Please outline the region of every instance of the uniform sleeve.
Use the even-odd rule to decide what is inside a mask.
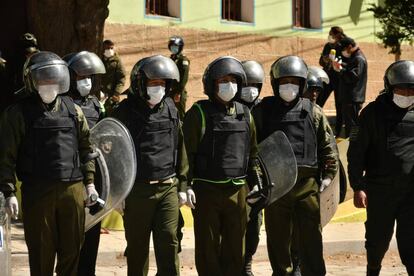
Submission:
[[[80,158],[82,160],[87,160],[89,155],[93,150],[90,140],[90,131],[88,126],[87,121],[80,107],[76,105],[75,106],[77,114],[78,124],[78,143]],[[95,164],[94,160],[90,160],[85,162],[84,161],[82,168],[84,176],[84,181],[83,179],[84,185],[89,184],[94,182]]]
[[[177,165],[177,169],[176,174],[179,181],[178,186],[178,191],[181,192],[185,192],[187,187],[187,183],[188,167],[189,167],[188,162],[185,144],[184,143],[184,137],[182,128],[182,124],[180,121],[179,125],[178,142]]]
[[[184,91],[186,85],[188,81],[189,72],[190,66],[190,61],[188,60],[189,59],[185,57],[179,62],[181,63],[179,67],[180,78],[179,87],[178,87],[180,92]]]
[[[186,150],[188,162],[188,170],[187,185],[191,185],[193,177],[193,173],[194,169],[195,159],[200,141],[201,137],[202,119],[199,108],[194,105],[190,109],[186,114],[184,119],[183,128],[184,142]]]
[[[338,167],[338,156],[332,130],[326,117],[320,107],[314,105],[313,112],[314,110],[314,117],[316,124],[317,146],[318,163],[321,173],[322,179],[327,178],[333,179],[337,173]]]
[[[263,103],[262,102],[253,108],[252,112],[252,116],[254,120],[255,129],[256,135],[256,139],[259,143],[263,140],[263,136],[262,132],[263,128],[263,124],[262,107]]]
[[[348,162],[348,174],[350,185],[354,191],[365,190],[365,184],[363,180],[364,170],[365,172],[366,156],[367,152],[370,144],[371,136],[374,131],[372,127],[375,123],[373,113],[374,115],[373,105],[369,105],[364,109],[362,110],[359,119],[359,124],[356,128],[357,131],[350,137],[350,141],[348,150],[347,154]]]
[[[25,133],[25,126],[23,117],[20,108],[14,106],[5,110],[0,118],[0,130],[1,128],[0,137],[0,189],[4,194],[6,198],[14,194],[16,190],[16,180],[15,176],[16,170],[16,164],[19,148],[23,137]]]
[[[256,176],[255,178],[256,172],[261,177],[262,173],[259,165],[257,161],[258,155],[258,148],[255,121],[251,115],[250,117],[250,147],[249,164],[247,174],[247,179],[250,189],[252,189],[256,183]]]
[[[120,94],[123,92],[123,88],[125,84],[126,79],[126,75],[125,70],[121,61],[119,57],[118,56],[117,68],[116,66],[115,75],[115,86],[114,88],[115,94]]]

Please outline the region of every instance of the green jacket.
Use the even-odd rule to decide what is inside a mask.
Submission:
[[[176,173],[176,177],[178,181],[177,186],[179,192],[185,192],[187,188],[188,161],[187,158],[186,148],[184,145],[184,140],[182,128],[182,124],[180,121],[178,128],[178,149],[177,158]],[[127,107],[132,105],[126,105],[126,101],[131,101],[135,100],[138,101],[138,106],[143,109],[149,109],[148,105],[140,98],[138,98],[132,95],[128,95],[128,99],[124,100],[114,111],[110,116],[115,118],[121,121],[122,123],[127,124],[130,118],[129,117],[131,114],[130,110]],[[150,112],[156,112],[162,108],[164,103],[162,102],[161,104],[155,107]],[[138,148],[138,145],[135,147]]]
[[[172,90],[172,94],[176,94],[180,93],[181,94],[185,91],[185,87],[188,81],[189,72],[190,66],[190,61],[186,56],[181,53],[177,55],[171,55],[171,59],[175,62],[178,68],[180,75],[180,81],[174,85],[173,84]]]
[[[177,55],[171,55],[171,59],[175,62],[178,68],[180,75],[180,81],[173,84],[171,91],[171,96],[174,98],[175,95],[179,94],[180,96],[180,102],[175,103],[177,108],[179,112],[180,117],[183,121],[184,117],[186,108],[187,94],[185,87],[187,83],[188,79],[190,66],[190,62],[188,58],[184,55],[181,53]]]
[[[183,127],[184,136],[186,149],[187,151],[189,167],[188,178],[188,182],[189,186],[192,183],[194,170],[195,160],[200,142],[202,138],[203,118],[200,111],[199,106],[198,108],[195,103],[188,111],[185,116]],[[258,150],[256,136],[256,130],[255,123],[252,116],[250,116],[250,153],[249,157],[250,161],[256,159],[258,155]],[[219,183],[225,183],[232,182],[237,185],[247,183],[244,179],[224,179]],[[249,162],[249,166],[248,170],[247,175],[251,175],[252,171],[261,171],[253,162]],[[236,112],[234,105],[230,105],[232,106],[227,107],[227,111],[230,115]],[[213,182],[206,179],[204,180],[208,182]]]
[[[316,133],[317,147],[318,169],[303,167],[298,168],[298,179],[309,176],[313,176],[320,175],[323,179],[328,177],[332,180],[338,171],[338,156],[333,137],[332,138],[333,133],[328,121],[321,108],[317,105],[313,104],[313,117],[314,129]],[[253,109],[253,114],[257,129],[259,142],[265,138],[260,136],[266,126],[263,125],[264,119],[269,114],[264,114],[263,108],[262,110],[258,104],[257,108]]]
[[[16,164],[21,143],[25,135],[26,128],[21,103],[16,104],[11,106],[4,111],[0,119],[0,190],[8,196],[16,191],[16,179],[15,175],[16,171]],[[85,117],[80,107],[76,105],[75,106],[78,116],[77,115],[78,125],[78,133],[79,151],[81,160],[85,159],[90,152],[92,152],[92,147],[89,138],[89,128]],[[86,184],[93,183],[95,168],[94,161],[88,161],[83,168],[84,180],[82,181]],[[62,101],[58,98],[55,106],[51,111],[57,110]]]
[[[105,65],[106,73],[102,75],[101,80],[101,88],[102,92],[106,94],[110,97],[114,95],[119,95],[123,92],[123,88],[125,84],[126,77],[125,70],[119,57],[116,53],[115,55],[109,58],[104,57],[102,61]]]

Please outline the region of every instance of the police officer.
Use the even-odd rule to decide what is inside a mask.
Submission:
[[[237,100],[241,103],[249,107],[250,110],[256,105],[260,102],[259,97],[264,81],[264,73],[262,65],[256,61],[252,60],[248,60],[242,62],[243,67],[246,74],[247,80],[247,84],[244,85],[240,94],[238,95]]]
[[[192,179],[192,186],[188,190],[188,205],[193,208],[195,244],[195,259],[198,275],[242,275],[244,259],[244,239],[247,215],[246,208],[246,176],[257,169],[252,161],[256,159],[257,149],[255,126],[248,107],[233,100],[237,93],[241,92],[243,85],[246,81],[246,76],[241,62],[234,58],[229,56],[216,59],[206,69],[203,76],[204,91],[210,99],[200,101],[193,105],[186,115],[183,127],[189,161],[189,183]]]
[[[253,113],[257,128],[258,142],[262,141],[275,131],[280,130],[284,132],[290,141],[297,160],[298,170],[297,182],[291,191],[265,209],[266,213],[265,220],[269,258],[275,275],[290,275],[292,271],[292,260],[290,251],[292,239],[292,230],[294,226],[299,232],[299,250],[302,275],[325,275],[325,268],[322,252],[322,240],[320,218],[319,192],[329,185],[335,175],[337,168],[336,157],[330,135],[331,131],[327,120],[321,109],[308,100],[301,97],[306,88],[307,66],[303,60],[296,56],[285,56],[275,61],[271,67],[270,75],[274,96],[265,98],[254,108]],[[321,168],[319,164],[330,164]]]
[[[24,65],[26,61],[30,56],[39,51],[38,42],[36,38],[33,34],[29,33],[24,33],[19,39],[14,55],[10,58],[8,60],[7,76],[9,83],[9,91],[7,91],[9,98],[10,99],[8,103],[9,105],[14,103],[18,100],[26,96],[24,93],[23,70]]]
[[[183,54],[184,41],[182,37],[177,36],[173,36],[169,38],[168,47],[171,52],[171,58],[176,64],[178,68],[180,75],[180,81],[175,83],[174,84],[171,90],[172,99],[173,98],[180,115],[181,120],[183,120],[185,112],[187,97],[187,92],[185,88],[187,83],[189,74],[190,62],[188,58]]]
[[[109,115],[115,107],[119,104],[120,100],[120,95],[122,94],[125,83],[125,79],[126,73],[119,56],[115,50],[115,46],[113,41],[109,40],[105,40],[103,43],[103,62],[105,66],[106,72],[101,79],[101,90],[106,98],[105,105],[105,109]]]
[[[372,102],[365,107],[359,117],[359,129],[356,135],[350,137],[350,144],[348,152],[348,168],[350,183],[354,191],[354,206],[367,209],[366,233],[367,267],[367,275],[372,276],[380,273],[382,259],[388,249],[393,233],[395,221],[397,222],[397,229],[396,236],[400,255],[402,262],[406,267],[409,276],[414,274],[414,168],[414,62],[406,60],[396,62],[390,65],[386,71],[384,78],[385,90]]]
[[[86,51],[66,55],[63,59],[68,63],[70,74],[70,87],[69,94],[77,105],[81,108],[87,120],[89,128],[92,128],[100,119],[104,117],[104,110],[96,96],[90,94],[92,88],[95,84],[94,81],[97,74],[105,74],[105,68],[103,63],[99,57],[94,53]],[[78,276],[95,276],[95,269],[100,237],[101,222],[99,222],[85,233],[85,240],[81,250],[81,252],[78,269]]]
[[[22,199],[24,231],[29,254],[30,271],[33,276],[53,275],[55,258],[57,254],[56,274],[61,275],[76,275],[81,246],[84,238],[85,213],[84,208],[84,192],[86,184],[87,206],[92,204],[90,197],[98,195],[93,183],[94,179],[94,162],[88,161],[92,149],[89,139],[89,127],[81,109],[75,105],[70,97],[60,95],[68,91],[70,82],[67,64],[55,54],[50,52],[39,52],[30,57],[24,67],[24,80],[27,97],[5,111],[0,121],[1,132],[0,143],[0,188],[7,198],[6,207],[14,218],[18,213],[18,206],[15,194],[15,172],[22,183]]]
[[[323,90],[324,88],[323,82],[321,78],[311,73],[309,73],[307,77],[307,89],[304,93],[303,96],[304,98],[308,98],[312,103],[316,104],[318,97]]]
[[[182,122],[184,118],[187,98],[187,92],[185,88],[186,84],[188,80],[190,60],[183,54],[184,41],[182,37],[176,36],[171,36],[168,43],[168,48],[172,53],[170,57],[176,64],[179,71],[180,77],[180,82],[174,82],[170,94],[173,100],[179,113],[180,119]],[[179,252],[181,252],[181,243],[183,236],[182,229],[184,226],[184,220],[181,211],[179,211],[179,219],[178,224],[177,235],[179,243]],[[179,193],[180,205],[183,205],[187,202],[186,193]]]
[[[137,62],[131,73],[131,83],[128,96],[115,111],[113,116],[118,119],[127,126],[134,140],[137,157],[137,174],[136,181],[132,190],[125,201],[124,220],[125,232],[127,243],[127,254],[128,276],[147,275],[148,271],[149,238],[152,231],[157,268],[157,275],[179,275],[178,244],[176,232],[178,223],[178,203],[177,192],[186,192],[186,177],[188,170],[188,164],[178,112],[172,99],[166,96],[170,91],[173,81],[179,81],[179,73],[176,65],[171,59],[158,55],[145,58]]]
[[[237,100],[251,109],[260,102],[259,97],[264,81],[264,71],[262,65],[256,61],[252,60],[242,61],[243,68],[246,74],[247,83],[243,85],[242,92],[238,95]],[[262,224],[263,216],[262,210],[254,214],[250,212],[250,208],[248,208],[249,212],[249,219],[247,223],[245,241],[245,263],[243,275],[252,276],[252,258],[257,250],[259,242],[260,229]]]
[[[88,122],[89,128],[92,128],[98,121],[104,117],[104,109],[95,95],[90,94],[96,85],[96,75],[105,74],[105,67],[101,59],[94,53],[86,51],[81,51],[81,52],[69,54],[63,58],[68,64],[71,78],[71,82],[69,94],[77,105],[81,107],[84,114]]]

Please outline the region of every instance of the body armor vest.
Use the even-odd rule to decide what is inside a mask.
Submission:
[[[162,180],[174,176],[176,171],[178,144],[178,131],[179,119],[177,110],[171,98],[167,97],[164,101],[158,112],[154,113],[149,112],[145,113],[140,110],[134,100],[127,99],[129,107],[130,118],[128,118],[127,126],[134,140],[137,158],[137,180],[145,181],[158,180]]]
[[[97,98],[93,96],[91,97],[87,97],[84,101],[83,99],[79,100],[74,100],[75,103],[79,106],[80,106],[86,118],[90,129],[94,126],[95,126],[99,119],[101,114],[101,107],[99,102]]]
[[[23,182],[37,179],[44,180],[77,181],[84,178],[80,169],[80,164],[78,148],[78,130],[77,115],[74,103],[70,97],[66,96],[59,96],[60,102],[59,109],[55,112],[46,111],[34,98],[28,98],[23,103],[23,112],[26,128],[26,134],[23,138],[18,157],[16,170],[18,176]]]
[[[409,111],[397,108],[393,106],[389,103],[385,102],[385,98],[381,101],[381,96],[375,101],[377,116],[379,118],[377,129],[383,129],[386,134],[386,142],[384,150],[386,153],[383,160],[385,162],[384,167],[393,168],[392,170],[396,172],[401,172],[404,174],[408,174],[412,173],[414,165],[414,110]]]
[[[289,109],[286,108],[281,101],[277,101],[275,97],[265,97],[262,102],[264,106],[264,123],[263,125],[265,137],[267,137],[277,130],[280,130],[284,132],[290,142],[296,158],[298,167],[307,167],[316,168],[318,167],[317,156],[317,140],[316,133],[313,121],[313,104],[307,99],[300,98],[296,105]]]
[[[205,132],[200,142],[195,162],[195,177],[212,180],[221,180],[229,178],[243,178],[246,176],[250,152],[250,115],[248,107],[234,101],[236,112],[231,115],[222,110],[220,111],[216,105],[208,100],[204,100],[197,103],[203,112],[205,120]]]

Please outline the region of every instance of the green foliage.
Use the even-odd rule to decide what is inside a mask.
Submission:
[[[414,0],[384,0],[381,5],[372,4],[368,11],[372,11],[374,13],[374,17],[379,21],[382,26],[382,31],[378,32],[375,34],[382,42],[385,48],[391,48],[390,53],[400,55],[401,53],[401,44],[405,41],[412,45],[414,40]]]

